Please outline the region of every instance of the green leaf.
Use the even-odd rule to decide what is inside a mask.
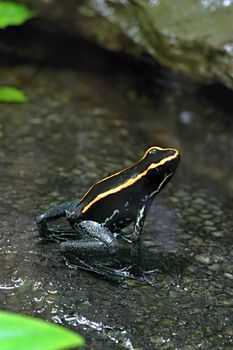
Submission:
[[[16,3],[12,1],[4,1],[0,2],[0,29],[3,29],[9,26],[16,25],[20,25],[22,24],[29,19],[35,16],[35,12],[32,11],[28,9],[25,5]]]
[[[22,103],[27,102],[27,98],[25,94],[20,90],[12,87],[0,87],[0,102],[11,102]]]
[[[84,339],[77,334],[60,326],[50,323],[38,319],[7,312],[0,312],[0,350],[24,350],[28,349],[33,350],[57,350],[70,348],[84,345]]]

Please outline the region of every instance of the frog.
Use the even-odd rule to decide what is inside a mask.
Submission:
[[[61,232],[55,227],[51,227],[51,223],[60,218],[65,218],[69,224],[72,234],[77,235],[77,239],[67,240],[60,242],[60,251],[66,255],[74,255],[85,261],[90,256],[94,255],[101,257],[104,255],[113,256],[119,251],[120,247],[118,237],[124,237],[124,228],[132,225],[132,231],[126,240],[130,243],[130,264],[127,268],[131,275],[138,276],[142,274],[142,234],[144,223],[152,203],[155,198],[171,179],[175,172],[180,160],[180,152],[174,148],[164,148],[157,146],[150,146],[140,159],[132,165],[102,179],[93,184],[86,192],[81,199],[58,204],[50,208],[36,218],[37,229],[41,237],[47,239],[51,238],[54,233]]]

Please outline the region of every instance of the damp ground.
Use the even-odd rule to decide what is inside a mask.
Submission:
[[[1,85],[12,85],[22,87],[30,101],[25,104],[0,104],[0,120],[2,133],[0,143],[0,214],[1,218],[0,239],[0,309],[31,315],[61,324],[78,332],[86,338],[86,349],[127,349],[131,350],[152,349],[233,349],[232,317],[233,301],[233,256],[232,239],[233,219],[232,212],[233,186],[232,173],[233,135],[232,108],[225,98],[225,91],[213,89],[201,90],[186,83],[176,84],[171,80],[168,85],[163,78],[153,82],[135,65],[126,60],[111,55],[81,41],[76,49],[72,42],[65,45],[55,38],[46,44],[50,54],[42,60],[39,54],[36,59],[23,59],[13,61],[13,52],[0,68]],[[130,165],[141,157],[145,150],[152,145],[179,148],[182,160],[175,176],[153,204],[143,232],[145,267],[156,268],[152,285],[135,280],[111,281],[71,265],[60,252],[58,243],[41,241],[36,230],[35,217],[51,205],[65,201],[81,198],[90,185],[105,176]],[[39,43],[38,53],[43,47],[43,43]]]

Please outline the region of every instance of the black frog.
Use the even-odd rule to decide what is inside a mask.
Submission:
[[[65,241],[61,243],[61,250],[66,253],[70,253],[79,256],[85,257],[94,253],[104,254],[108,253],[113,254],[119,249],[117,235],[127,226],[133,223],[133,229],[130,237],[131,245],[131,261],[130,270],[135,276],[141,273],[140,259],[141,251],[141,234],[146,216],[153,200],[172,177],[179,163],[180,155],[178,150],[169,148],[164,148],[153,146],[148,149],[140,160],[131,166],[105,178],[95,183],[84,195],[80,201],[75,201],[63,203],[50,208],[36,219],[39,233],[43,237],[49,238],[56,229],[47,226],[48,223],[60,218],[65,217],[69,223],[73,232],[79,234],[79,239],[75,240]]]

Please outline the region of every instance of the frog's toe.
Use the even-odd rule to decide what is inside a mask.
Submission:
[[[51,233],[53,233],[53,229],[49,228],[48,229],[47,223],[50,221],[47,213],[44,213],[36,217],[36,219],[37,229],[41,237],[46,238],[51,238]]]
[[[46,218],[46,214],[45,213],[38,215],[36,218],[36,223],[39,224],[42,222],[44,222]]]

